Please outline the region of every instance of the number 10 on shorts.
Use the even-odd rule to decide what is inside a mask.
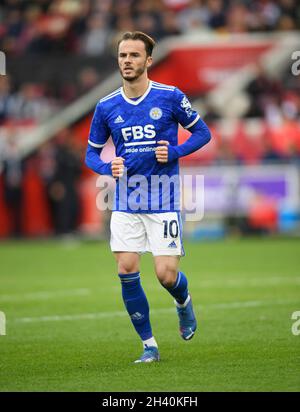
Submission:
[[[178,223],[176,220],[166,221],[168,220],[163,220],[164,228],[164,238],[168,238],[169,237],[173,238],[177,238],[179,232]]]

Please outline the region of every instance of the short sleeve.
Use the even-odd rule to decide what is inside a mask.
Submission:
[[[177,88],[176,87],[174,91],[173,110],[173,114],[176,120],[186,129],[188,129],[194,125],[200,118],[199,114],[193,109],[189,100],[184,93]]]
[[[89,136],[88,141],[89,145],[96,148],[102,148],[106,143],[110,135],[110,131],[103,115],[103,112],[100,101],[96,107],[91,124]]]

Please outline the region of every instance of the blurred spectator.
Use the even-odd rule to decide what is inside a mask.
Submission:
[[[99,84],[99,76],[96,70],[92,67],[85,67],[79,72],[78,79],[78,85],[77,92],[78,96],[83,95],[89,91],[94,87]]]
[[[45,120],[52,113],[54,109],[51,104],[51,101],[46,99],[44,96],[44,91],[42,86],[37,84],[29,83],[24,83],[19,91],[11,96],[9,107],[9,117],[13,118],[17,120],[33,120],[37,122],[41,122]]]
[[[244,4],[238,3],[233,3],[232,5],[227,12],[227,18],[226,20],[227,30],[232,33],[240,33],[247,32],[249,27],[248,24],[249,12],[247,8]]]
[[[209,26],[213,29],[217,29],[224,28],[226,24],[226,18],[224,4],[222,0],[207,0],[207,4],[209,11],[209,18],[208,22]]]
[[[24,161],[20,157],[15,138],[12,134],[7,140],[7,143],[5,149],[5,154],[2,173],[3,173],[4,193],[4,200],[10,214],[13,227],[12,228],[12,236],[19,237],[22,232],[21,224],[23,207],[22,208],[23,187]]]
[[[287,31],[296,30],[296,23],[294,19],[290,16],[286,15],[282,15],[279,19],[276,29],[280,31]]]
[[[117,15],[115,16],[115,20],[114,29],[111,35],[109,43],[110,47],[111,53],[115,58],[116,55],[117,45],[120,38],[124,32],[129,31],[134,31],[135,29],[135,24],[131,15],[129,14],[126,14],[122,15]]]
[[[56,235],[69,234],[76,231],[80,209],[79,198],[77,188],[77,183],[81,172],[82,162],[74,145],[74,141],[71,130],[64,130],[57,137],[55,146],[51,144],[46,145],[41,149],[40,156],[40,170],[45,183],[53,223]]]
[[[132,8],[133,12],[132,11],[133,18],[135,25],[135,30],[145,31],[147,33],[152,37],[156,39],[160,39],[163,35],[163,30],[161,22],[161,13],[156,8],[153,3],[153,2],[145,0],[141,0],[134,3]]]
[[[7,76],[0,76],[0,125],[6,121],[8,117],[9,113],[9,108],[11,97],[11,83],[10,78],[7,74]]]
[[[297,18],[299,18],[299,16],[295,15],[295,11],[297,10],[297,6],[299,6],[300,5],[296,3],[300,3],[296,0],[279,0],[279,4],[281,13],[290,17],[293,19],[296,17]]]
[[[176,14],[172,11],[168,11],[162,14],[162,19],[161,23],[162,23],[161,35],[162,37],[169,36],[175,36],[181,34],[182,31],[179,26]]]
[[[178,13],[178,21],[179,27],[182,32],[189,32],[196,29],[202,29],[208,26],[209,19],[210,15],[208,8],[205,4],[203,0],[191,0],[187,6],[183,10]]]
[[[162,37],[163,33],[160,27],[159,21],[157,17],[153,14],[145,13],[141,13],[136,17],[135,22],[135,26],[137,30],[144,31],[152,37],[156,39],[160,39]]]
[[[268,0],[262,0],[260,1],[256,1],[254,7],[253,19],[251,20],[250,27],[252,26],[252,30],[258,29],[269,30],[276,26],[277,23],[280,16],[280,10],[278,6],[274,1]]]
[[[105,16],[99,13],[89,16],[87,23],[87,30],[83,37],[81,46],[81,50],[84,54],[91,55],[99,55],[105,51],[108,40],[109,34],[110,32],[106,22]]]
[[[94,9],[95,12],[98,13],[102,14],[106,19],[106,20],[110,20],[110,18],[112,11],[113,5],[113,1],[111,0],[95,0]]]
[[[256,74],[255,78],[251,81],[246,90],[250,98],[250,107],[245,117],[262,117],[266,114],[267,106],[273,102],[279,101],[281,96],[282,90],[280,83],[278,81],[271,78],[267,74],[261,65],[257,64],[256,67]]]
[[[31,5],[23,12],[23,29],[21,33],[15,48],[15,52],[18,54],[22,54],[26,49],[26,52],[39,51],[43,52],[43,50],[38,47],[38,38],[39,34],[38,27],[38,22],[42,14],[42,11],[40,7],[36,5]],[[7,53],[7,49],[5,46],[4,49]]]

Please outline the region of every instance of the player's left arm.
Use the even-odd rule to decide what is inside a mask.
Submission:
[[[163,140],[156,142],[162,146],[156,147],[156,157],[158,162],[165,163],[173,161],[179,158],[190,154],[198,150],[208,143],[211,139],[211,134],[209,128],[196,111],[192,109],[190,102],[184,94],[180,90],[176,89],[175,93],[176,93],[174,101],[175,101],[174,115],[176,119],[181,125],[192,133],[190,137],[182,144],[177,146],[169,145],[169,142]]]

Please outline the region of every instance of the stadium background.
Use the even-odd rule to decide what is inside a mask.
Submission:
[[[1,337],[3,370],[0,390],[213,390],[300,390],[300,379],[294,359],[299,356],[299,339],[291,334],[291,314],[299,308],[299,252],[300,216],[299,174],[300,156],[300,76],[297,61],[300,56],[300,7],[296,0],[227,1],[223,0],[76,0],[34,1],[9,0],[0,2],[0,49],[6,55],[6,75],[0,75],[0,286],[0,310],[7,315],[7,336]],[[123,310],[114,274],[115,266],[107,245],[109,214],[96,209],[96,176],[83,165],[91,116],[98,99],[121,85],[116,66],[116,41],[125,30],[143,30],[159,41],[150,75],[153,80],[177,86],[186,93],[212,131],[212,141],[201,151],[181,159],[182,173],[204,175],[204,217],[198,222],[186,222],[185,233],[187,257],[182,264],[190,276],[203,315],[203,336],[186,350],[179,343],[175,346],[170,325],[176,329],[174,316],[167,309],[170,303],[154,283],[150,258],[146,256],[144,265],[145,285],[156,311],[163,314],[157,325],[164,332],[166,359],[169,341],[172,347],[171,361],[166,361],[164,371],[154,369],[148,385],[140,382],[141,372],[127,369],[126,359],[136,355],[135,337],[128,329],[127,319],[118,317],[118,332],[108,331],[109,315]],[[196,363],[203,372],[192,373],[183,382],[177,377]],[[183,352],[187,360],[186,370],[180,368],[175,359]],[[115,336],[127,345],[124,357],[119,354]],[[227,319],[225,308],[236,308],[235,321]],[[115,375],[113,362],[116,358],[121,364],[121,376]],[[55,348],[44,359],[44,340]],[[124,372],[132,374],[133,383],[125,384],[121,378]],[[58,374],[55,358],[69,365]],[[107,160],[113,156],[113,147],[108,143],[104,155]],[[176,377],[173,384],[165,384],[174,368]],[[104,285],[110,288],[114,301],[107,300]],[[180,128],[179,139],[182,143],[189,134]],[[70,368],[77,352],[81,354],[76,361],[76,372]],[[211,364],[221,371],[217,378],[211,370]],[[23,369],[24,347],[30,348]],[[281,378],[275,374],[278,367],[282,370]],[[70,334],[74,338],[73,347],[68,340]],[[106,368],[100,353],[110,364]],[[48,376],[44,370],[44,364],[49,365]],[[246,332],[242,324],[249,321]],[[100,349],[94,353],[92,343]]]

